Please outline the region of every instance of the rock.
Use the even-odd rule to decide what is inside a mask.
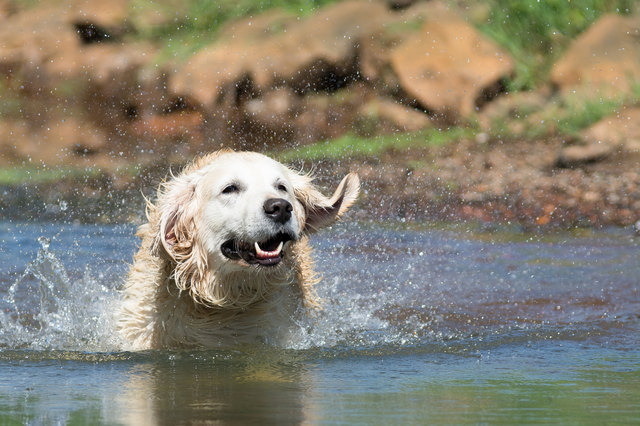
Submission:
[[[12,15],[0,28],[0,73],[9,74],[22,74],[29,85],[38,86],[54,85],[61,80],[82,76],[94,82],[114,78],[118,80],[148,60],[145,56],[153,51],[149,46],[139,47],[125,47],[108,41],[115,41],[115,35],[124,29],[128,2],[124,0],[106,3],[97,1],[80,0],[64,7],[56,6],[53,2]]]
[[[614,152],[616,147],[613,145],[606,143],[592,143],[585,145],[573,145],[562,149],[557,162],[558,166],[563,167],[570,167],[586,163],[597,161],[605,158]]]
[[[415,3],[416,0],[386,0],[386,2],[391,9],[398,10],[407,8]]]
[[[561,152],[558,158],[558,164],[567,167],[600,160],[619,150],[630,152],[640,152],[640,106],[631,108],[623,108],[615,114],[599,121],[581,132],[579,136],[579,144],[566,147]]]
[[[367,117],[388,122],[396,129],[401,131],[414,132],[429,126],[432,122],[427,115],[415,109],[388,99],[376,98],[363,105],[360,110],[360,114]]]
[[[245,133],[249,133],[255,136],[262,137],[266,140],[285,142],[294,136],[293,131],[293,122],[299,111],[301,104],[301,98],[295,94],[292,90],[286,87],[282,87],[265,93],[262,97],[251,99],[244,104],[244,127]]]
[[[66,16],[58,10],[50,8],[37,8],[21,13],[15,14],[0,27],[0,73],[12,74],[20,70],[39,70],[41,66],[54,60],[59,52],[79,49],[80,41],[73,26],[69,24]]]
[[[259,23],[257,31],[242,23],[232,27],[232,35],[203,49],[192,57],[170,80],[170,88],[175,94],[193,99],[208,107],[224,101],[237,102],[248,90],[254,96],[277,86],[287,85],[300,94],[316,90],[334,90],[345,85],[357,75],[356,61],[360,38],[378,28],[391,18],[383,3],[356,0],[334,4],[301,21],[288,21],[278,14],[272,14]],[[285,29],[277,32],[284,19]]]
[[[78,23],[88,23],[114,33],[121,33],[125,28],[129,12],[130,0],[111,0],[107,1],[97,0],[77,0],[71,4],[69,8],[72,12],[72,21]]]
[[[4,0],[0,0],[0,22],[2,21],[10,15],[11,11],[11,6],[8,1]]]
[[[296,95],[289,88],[281,88],[267,92],[263,97],[250,100],[244,105],[245,113],[255,121],[266,124],[287,119],[294,114],[297,108],[298,100]]]
[[[536,91],[510,93],[499,97],[492,102],[488,104],[479,112],[478,120],[483,130],[490,131],[496,126],[506,126],[511,127],[515,123],[534,125],[529,118],[537,112],[542,111],[549,106],[549,94],[542,90]]]
[[[550,76],[551,82],[556,85],[563,91],[568,91],[583,86],[592,92],[599,92],[609,95],[624,93],[630,89],[634,81],[640,80],[640,16],[634,16],[626,17],[614,14],[609,14],[600,18],[587,30],[575,39],[560,60],[553,66]]]
[[[499,86],[501,79],[512,73],[515,66],[509,55],[494,43],[486,39],[474,28],[458,16],[436,5],[430,13],[425,13],[425,20],[419,32],[406,40],[391,52],[391,63],[402,87],[408,95],[428,110],[444,115],[454,120],[460,117],[468,117],[475,111],[478,104]]]
[[[612,116],[606,117],[588,128],[581,132],[580,136],[583,143],[589,144],[598,143],[604,143],[616,147],[620,146],[627,151],[634,152],[640,150],[640,107],[624,107]]]
[[[157,141],[155,143],[170,142],[182,139],[190,139],[196,142],[201,142],[203,139],[202,132],[203,118],[201,114],[195,111],[182,111],[174,113],[157,115],[150,115],[142,117],[134,122],[131,127],[133,134],[140,139]]]
[[[67,117],[63,119],[51,120],[38,128],[34,129],[25,122],[20,120],[0,122],[0,152],[18,161],[31,161],[50,165],[61,164],[74,160],[91,157],[103,151],[107,146],[107,138],[103,131],[86,122],[77,120],[71,117]]]

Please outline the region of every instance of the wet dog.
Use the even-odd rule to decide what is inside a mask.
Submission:
[[[314,186],[310,177],[299,173],[261,154],[249,152],[218,151],[197,159],[180,173],[160,186],[156,203],[148,202],[147,209],[148,222],[140,227],[137,234],[143,240],[124,285],[123,302],[118,313],[118,329],[133,350],[181,347],[226,347],[236,344],[277,341],[284,338],[293,313],[302,305],[312,307],[318,305],[313,288],[317,281],[313,268],[308,238],[309,234],[336,221],[352,204],[359,194],[359,178],[353,172],[344,177],[331,197],[326,197]]]

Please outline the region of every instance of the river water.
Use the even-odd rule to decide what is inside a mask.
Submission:
[[[111,316],[118,302],[118,291],[137,245],[132,226],[102,226],[0,223],[0,424],[189,424],[193,423],[290,424],[560,423],[565,424],[640,423],[640,239],[629,229],[529,234],[518,229],[389,224],[342,224],[314,236],[315,258],[324,278],[318,289],[325,308],[317,319],[298,318],[290,341],[283,347],[262,346],[220,351],[153,351],[133,353],[120,351]]]

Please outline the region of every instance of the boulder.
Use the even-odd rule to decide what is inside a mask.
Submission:
[[[79,160],[85,158],[89,158],[106,150],[109,141],[103,131],[95,127],[90,123],[69,117],[47,121],[44,125],[34,128],[23,120],[13,120],[0,122],[0,151],[5,156],[17,162],[26,160],[49,165],[61,164],[73,160]]]
[[[405,132],[413,132],[428,127],[432,122],[426,114],[413,108],[388,99],[377,98],[368,102],[362,106],[359,112],[363,116],[372,118],[376,120],[381,120],[390,123],[394,129]]]
[[[603,15],[587,30],[575,39],[560,60],[553,66],[550,76],[551,82],[557,86],[563,91],[569,91],[581,87],[586,87],[593,93],[598,91],[607,95],[613,95],[629,91],[634,81],[640,80],[640,16],[634,16],[626,17],[614,14]]]
[[[552,108],[549,90],[543,88],[536,91],[531,91],[513,92],[499,97],[492,102],[486,105],[478,114],[478,122],[483,130],[490,132],[494,130],[499,131],[503,126],[513,134],[518,134],[530,127],[540,126],[540,120],[538,119],[540,112]]]
[[[438,5],[434,5],[430,13],[424,13],[424,23],[417,33],[409,37],[391,52],[391,64],[402,88],[409,98],[429,110],[454,120],[460,117],[469,117],[486,97],[491,96],[503,78],[513,73],[514,63],[507,53],[496,44],[482,36],[477,30],[461,18]]]
[[[357,75],[357,56],[360,39],[381,26],[390,19],[390,14],[383,3],[353,0],[325,8],[308,18],[301,20],[287,19],[288,15],[273,13],[261,18],[254,27],[252,19],[245,19],[236,24],[227,27],[230,34],[195,54],[170,80],[170,88],[175,94],[193,99],[208,107],[225,101],[236,102],[245,96],[254,97],[274,87],[286,85],[300,93],[318,90],[334,90],[346,84]]]
[[[578,143],[564,148],[558,158],[558,164],[567,167],[601,160],[618,151],[635,152],[640,152],[640,106],[631,108],[623,108],[615,114],[605,118],[594,124],[580,133]]]
[[[111,0],[107,1],[97,0],[77,0],[70,3],[69,8],[71,12],[71,17],[73,23],[85,23],[94,25],[96,27],[103,28],[107,31],[114,33],[119,33],[126,29],[130,6],[130,0]]]
[[[32,85],[50,85],[64,79],[82,76],[94,81],[99,81],[114,77],[119,79],[146,60],[145,56],[152,51],[149,46],[128,48],[112,42],[124,31],[128,5],[128,1],[122,0],[107,3],[94,0],[79,0],[63,7],[52,2],[11,15],[0,27],[0,73],[9,74],[22,73],[27,81]]]
[[[11,11],[11,6],[8,1],[4,0],[0,0],[0,22],[2,21],[10,15]]]
[[[573,145],[563,148],[558,158],[557,163],[560,167],[571,167],[582,164],[594,162],[605,158],[612,154],[616,150],[616,146],[603,141],[593,142],[595,143]]]

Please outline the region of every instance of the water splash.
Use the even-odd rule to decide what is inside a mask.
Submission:
[[[50,249],[51,239],[39,236],[38,241],[40,246],[35,259],[28,263],[24,271],[8,289],[3,309],[0,313],[0,348],[57,349],[93,351],[106,351],[115,349],[118,343],[117,338],[113,332],[113,319],[109,305],[113,306],[117,295],[115,291],[101,284],[102,277],[93,275],[88,265],[82,277],[75,280],[71,278],[62,262]]]
[[[623,234],[587,239],[564,236],[555,240],[522,243],[509,240],[488,242],[446,232],[373,229],[329,233],[315,238],[316,259],[324,278],[317,289],[323,304],[322,310],[311,315],[302,310],[294,319],[287,341],[273,344],[284,349],[325,349],[347,347],[359,350],[380,347],[446,347],[471,340],[475,342],[529,338],[535,340],[553,338],[558,333],[580,334],[583,325],[587,335],[601,334],[601,329],[622,324],[634,316],[640,306],[634,277],[638,276],[637,245]],[[16,257],[14,248],[0,252],[0,260],[10,265],[21,264],[17,269],[0,271],[0,319],[0,350],[21,349],[101,352],[118,351],[123,347],[115,331],[113,313],[119,304],[119,294],[115,289],[121,282],[138,243],[133,237],[133,227],[78,228],[63,231],[54,241],[67,247],[53,252],[50,239],[39,237],[37,250],[29,251],[27,263]],[[19,245],[19,254],[44,231],[39,227],[26,226],[5,231],[0,240],[12,240]]]

